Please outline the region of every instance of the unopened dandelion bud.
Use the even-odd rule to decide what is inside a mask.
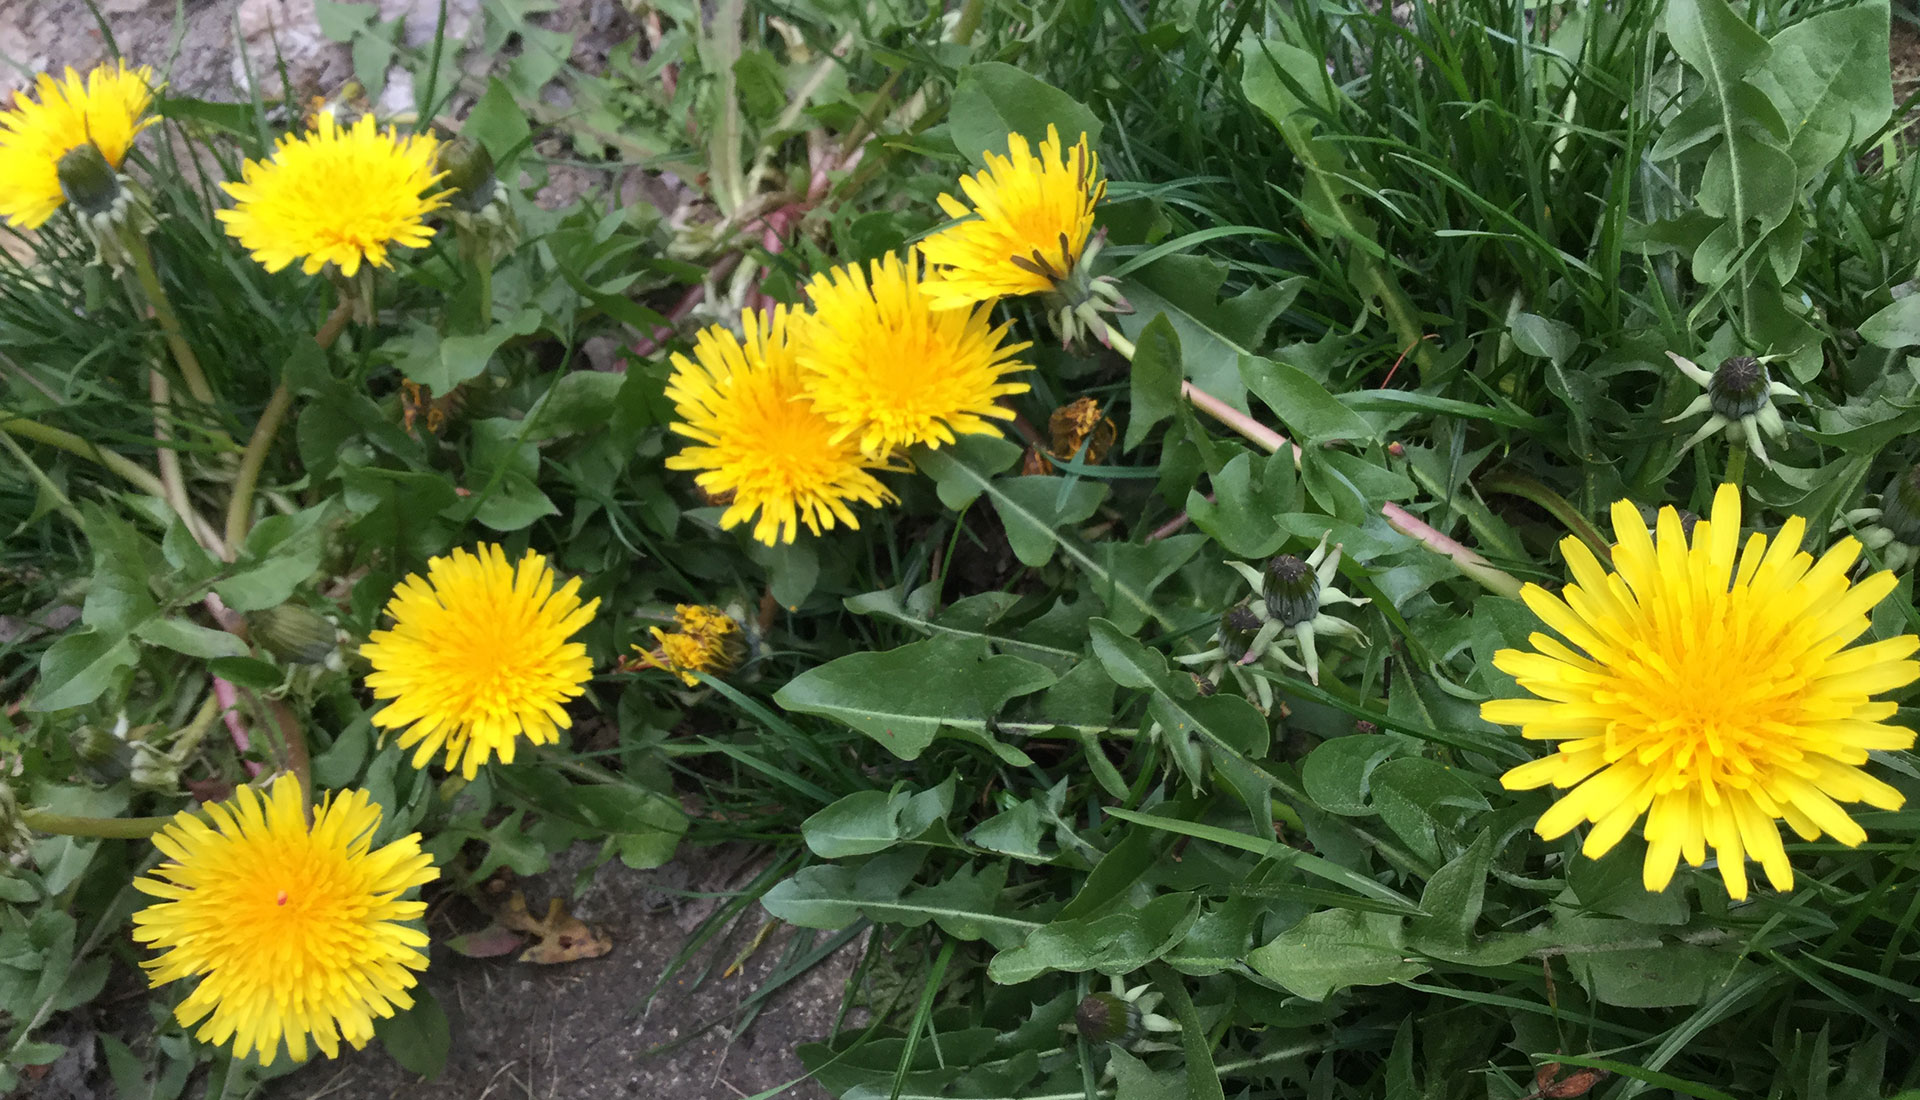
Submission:
[[[57,163],[57,173],[62,193],[78,212],[87,216],[111,214],[123,190],[114,168],[98,148],[90,142],[75,147],[60,157]]]
[[[1082,1000],[1075,1013],[1075,1021],[1079,1034],[1091,1043],[1126,1042],[1139,1035],[1141,1024],[1141,1012],[1135,1005],[1113,993],[1099,992],[1088,995]]]
[[[1284,627],[1293,627],[1312,620],[1318,613],[1320,586],[1315,569],[1296,555],[1284,554],[1275,557],[1267,564],[1263,597],[1270,617]]]
[[[1712,411],[1729,420],[1756,415],[1768,403],[1771,383],[1764,365],[1756,358],[1749,356],[1738,356],[1725,359],[1714,373],[1707,389]]]
[[[1920,465],[1916,465],[1897,476],[1890,482],[1882,494],[1880,526],[1890,532],[1895,540],[1909,545],[1920,546]]]
[[[330,622],[303,606],[289,603],[262,611],[250,613],[246,616],[249,633],[255,642],[283,661],[299,664],[318,664],[324,662],[337,646],[339,638],[337,628]]]
[[[127,742],[110,730],[89,724],[76,727],[69,736],[73,752],[85,771],[97,779],[111,782],[127,778],[132,760],[132,751]]]
[[[1219,624],[1217,636],[1222,656],[1231,663],[1238,663],[1243,659],[1251,647],[1262,625],[1261,618],[1250,608],[1243,605],[1232,608],[1223,614]]]
[[[493,198],[498,186],[491,155],[484,146],[463,136],[443,144],[437,152],[436,169],[446,174],[444,184],[454,192],[447,197],[451,206],[471,213],[479,213]]]

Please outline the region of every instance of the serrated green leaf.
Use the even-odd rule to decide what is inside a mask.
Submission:
[[[1156,315],[1137,333],[1129,378],[1130,405],[1123,449],[1132,451],[1146,440],[1153,426],[1173,415],[1181,400],[1182,364],[1179,334],[1165,314]]]
[[[1001,951],[989,962],[988,975],[1001,984],[1019,984],[1050,972],[1077,973],[1091,971],[1124,976],[1169,952],[1186,934],[1197,915],[1196,897],[1189,893],[1162,894],[1138,908],[1127,908],[1093,917],[1055,921],[1033,931],[1017,948]]]
[[[964,730],[990,738],[992,721],[1009,699],[1048,687],[1056,680],[1053,674],[1038,664],[1008,655],[990,655],[985,646],[944,636],[886,651],[853,653],[802,673],[775,694],[775,701],[790,712],[825,715],[860,730],[903,759],[916,759],[943,729]]]
[[[977,166],[985,166],[984,152],[1007,155],[1009,133],[1023,134],[1036,152],[1053,124],[1062,143],[1070,146],[1085,132],[1090,146],[1097,148],[1103,127],[1100,121],[1088,108],[1054,86],[1014,66],[999,62],[984,62],[960,69],[948,115],[955,147]]]
[[[1408,980],[1430,969],[1427,964],[1406,957],[1402,919],[1384,914],[1325,909],[1309,916],[1248,956],[1248,963],[1259,973],[1305,999],[1318,1001],[1339,990],[1358,985],[1378,985]]]
[[[146,621],[134,630],[134,636],[143,641],[202,659],[245,656],[248,652],[247,646],[233,634],[180,619],[157,618]]]
[[[1329,393],[1325,386],[1296,366],[1255,356],[1242,356],[1238,368],[1244,385],[1261,400],[1300,442],[1317,444],[1332,440],[1371,440],[1375,434],[1372,425]]]
[[[54,711],[90,703],[107,690],[120,672],[133,666],[137,658],[136,649],[124,635],[107,635],[89,628],[69,633],[52,644],[41,657],[39,678],[28,708],[35,711]]]

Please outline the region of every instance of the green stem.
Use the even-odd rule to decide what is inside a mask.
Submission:
[[[291,392],[284,377],[263,410],[244,451],[234,484],[225,523],[225,532],[228,554],[237,556],[251,526],[252,501],[266,456],[292,404]],[[344,294],[314,337],[316,345],[323,351],[331,347],[351,317],[353,305],[351,296]]]
[[[1388,502],[1381,506],[1381,513],[1395,530],[1414,539],[1431,551],[1446,557],[1465,575],[1496,594],[1512,598],[1518,596],[1524,586],[1522,582],[1469,548],[1427,524],[1396,503]],[[1282,447],[1290,447],[1297,466],[1303,457],[1301,448],[1248,415],[1194,385],[1191,381],[1182,381],[1182,394],[1192,404],[1270,453],[1278,453]]]
[[[1536,479],[1508,472],[1499,472],[1481,477],[1476,484],[1482,491],[1509,494],[1531,501],[1546,510],[1583,542],[1603,561],[1610,560],[1611,546],[1601,533],[1563,497]]]
[[[25,807],[21,812],[21,820],[31,830],[42,833],[61,835],[121,839],[144,839],[157,832],[172,821],[173,817],[101,818],[62,814]]]
[[[124,479],[142,491],[163,500],[167,500],[167,490],[161,480],[141,466],[116,453],[104,450],[79,436],[24,417],[0,418],[0,431],[17,438],[27,439],[63,450],[95,463]]]
[[[129,233],[127,243],[135,276],[191,395],[204,406],[213,407],[217,401],[194,351],[185,339],[183,328],[159,277],[147,242],[143,235]]]
[[[156,457],[167,500],[195,540],[210,552],[222,558],[225,554],[219,538],[196,513],[189,498],[178,454],[171,446],[172,434],[168,422],[172,406],[170,385],[161,370],[153,369],[149,371],[150,396],[154,415],[154,434],[157,450]]]
[[[1744,441],[1730,441],[1726,481],[1737,487],[1743,486],[1744,473],[1748,454],[1748,449]]]
[[[244,451],[236,477],[225,521],[225,535],[229,553],[237,556],[250,528],[252,500],[266,456],[292,403],[291,391],[283,378],[264,408]]]
[[[953,29],[951,41],[959,45],[968,45],[982,21],[985,7],[985,0],[966,0]]]

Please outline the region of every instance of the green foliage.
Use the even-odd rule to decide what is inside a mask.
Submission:
[[[465,88],[444,41],[419,49],[371,3],[318,6],[370,89],[405,65],[426,117],[452,117],[500,166],[500,239],[452,223],[358,288],[368,306],[326,347],[327,279],[261,271],[219,230],[217,185],[292,123],[288,105],[160,100],[164,136],[135,153],[161,219],[150,239],[177,335],[111,272],[66,213],[0,263],[0,678],[18,714],[0,743],[16,800],[37,812],[125,822],[190,806],[191,789],[304,766],[319,791],[364,788],[384,810],[380,841],[419,831],[450,893],[545,869],[573,844],[634,869],[661,866],[687,841],[761,844],[768,862],[657,981],[665,989],[728,921],[773,918],[868,944],[851,997],[872,1021],[801,1051],[822,1086],[843,1097],[1544,1097],[1554,1064],[1607,1071],[1587,1095],[1874,1097],[1920,1088],[1913,893],[1920,814],[1864,810],[1868,844],[1790,843],[1798,889],[1734,902],[1710,868],[1648,893],[1636,834],[1598,859],[1532,830],[1554,795],[1500,785],[1537,748],[1480,718],[1478,703],[1516,688],[1492,657],[1540,628],[1495,580],[1561,583],[1563,537],[1604,545],[1615,500],[1704,511],[1719,481],[1742,480],[1756,528],[1802,514],[1814,535],[1869,525],[1874,494],[1912,465],[1920,399],[1916,159],[1891,98],[1887,2],[1302,4],[959,4],[658,4],[661,28],[592,74],[574,70],[547,0],[488,0],[479,39],[502,64]],[[997,306],[1034,365],[1009,430],[915,451],[884,480],[899,502],[788,546],[756,545],[664,458],[682,446],[665,380],[697,328],[798,293],[812,272],[900,248],[942,224],[934,199],[1019,132],[1037,143],[1050,125],[1097,148],[1110,186],[1098,266],[1130,303],[1106,346],[1058,346],[1036,301]],[[596,668],[563,743],[459,780],[378,731],[360,652],[395,585],[435,556],[483,541],[542,551],[601,608],[581,637]],[[46,1025],[97,997],[125,942],[145,842],[52,834],[35,837],[0,881],[0,1091],[63,1054]],[[1323,607],[1355,632],[1320,637],[1318,681],[1275,659],[1230,664],[1217,646],[1223,613],[1261,598],[1231,566],[1308,553],[1323,537],[1343,550],[1334,586],[1371,602]],[[1675,418],[1699,393],[1666,353],[1709,367],[1736,353],[1771,357],[1792,432],[1765,468]],[[107,1071],[125,1095],[242,1094],[259,1070],[190,1042],[156,993],[152,1026],[102,1038]],[[630,662],[682,603],[722,607],[743,627],[741,663],[683,680]],[[426,997],[378,1031],[410,1072],[436,1073],[451,1044],[447,1015]],[[1053,452],[1049,416],[1084,394],[1112,417],[1113,454]],[[1142,1029],[1108,1044],[1077,1034],[1076,1005],[1110,988],[1136,1008]],[[276,399],[292,407],[232,525],[245,442]],[[307,654],[244,624],[292,607],[324,624]],[[1911,581],[1903,577],[1873,636],[1914,630]],[[1875,752],[1874,774],[1920,794],[1910,753]],[[191,400],[172,335],[196,354],[217,400]],[[547,209],[533,195],[553,179],[585,180],[586,197]]]

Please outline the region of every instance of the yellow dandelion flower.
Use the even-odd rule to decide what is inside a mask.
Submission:
[[[64,155],[91,142],[115,171],[121,167],[137,134],[156,120],[145,116],[152,98],[152,71],[147,67],[129,69],[123,61],[93,69],[84,80],[70,67],[61,79],[42,73],[31,97],[21,93],[13,108],[0,114],[0,212],[13,226],[37,230],[65,201],[57,168]]]
[[[750,311],[742,314],[743,342],[722,326],[712,326],[697,337],[692,359],[676,353],[666,391],[680,418],[671,429],[694,442],[665,461],[668,468],[699,471],[695,482],[711,496],[729,502],[720,525],[729,529],[756,516],[752,536],[767,545],[794,541],[800,524],[816,535],[839,524],[859,528],[849,501],[875,506],[896,498],[868,471],[893,468],[886,462],[865,458],[853,442],[835,438],[835,427],[805,400],[789,334],[793,326],[785,307],[777,307],[769,319]]]
[[[656,668],[678,675],[688,686],[697,686],[696,672],[718,676],[734,670],[745,655],[745,641],[738,623],[719,608],[700,605],[679,605],[675,607],[676,631],[671,633],[655,627],[650,631],[658,645],[652,652],[632,647],[641,654],[637,666]]]
[[[971,207],[947,193],[937,199],[949,218],[965,219],[930,236],[920,247],[934,269],[924,288],[935,309],[955,309],[993,300],[1054,290],[1078,266],[1092,231],[1095,206],[1105,198],[1106,182],[1097,178],[1098,158],[1089,148],[1086,134],[1065,150],[1054,126],[1050,125],[1037,158],[1023,134],[1008,134],[1009,155],[985,154],[987,169],[958,182]]]
[[[988,305],[968,310],[936,311],[922,289],[920,256],[911,252],[904,263],[894,254],[873,262],[868,270],[849,264],[815,276],[806,287],[815,311],[802,327],[796,354],[813,407],[835,426],[833,440],[854,439],[867,455],[882,455],[919,442],[934,447],[954,442],[957,434],[997,432],[988,419],[1012,419],[1013,411],[997,406],[998,398],[1029,391],[1027,383],[1006,381],[1007,376],[1028,366],[1014,358],[1028,343],[1004,344],[1009,326],[991,327]]]
[[[264,796],[245,786],[230,801],[204,806],[205,819],[183,810],[152,839],[168,860],[133,885],[158,900],[133,915],[133,938],[162,952],[143,964],[154,987],[184,978],[203,979],[174,1011],[183,1027],[202,1021],[195,1037],[272,1064],[283,1040],[294,1062],[307,1060],[309,1038],[328,1057],[337,1056],[341,1038],[357,1050],[373,1037],[373,1019],[413,1005],[408,991],[426,965],[427,934],[403,923],[423,916],[425,904],[401,896],[438,876],[416,833],[372,849],[382,812],[366,791],[347,791],[316,808],[310,828],[298,780],[283,774]]]
[[[437,141],[429,135],[400,136],[395,129],[379,130],[370,114],[343,129],[330,112],[321,114],[308,134],[283,136],[271,160],[245,162],[242,182],[222,184],[237,206],[216,212],[231,234],[271,273],[303,258],[302,272],[311,276],[331,262],[347,277],[356,274],[363,261],[378,267],[388,266],[390,246],[422,247],[434,233],[425,216],[445,205],[442,194],[425,194],[444,174],[435,170]]]
[[[1903,795],[1861,769],[1871,751],[1909,748],[1915,733],[1888,723],[1897,706],[1871,697],[1920,679],[1920,664],[1909,659],[1920,643],[1912,634],[1848,648],[1869,627],[1869,611],[1895,588],[1895,577],[1886,571],[1849,584],[1860,545],[1844,538],[1818,559],[1801,550],[1806,521],[1791,516],[1773,540],[1755,532],[1740,546],[1740,490],[1721,485],[1709,518],[1694,524],[1690,546],[1674,508],[1662,508],[1653,538],[1631,502],[1615,503],[1612,574],[1575,538],[1561,543],[1575,580],[1557,597],[1530,583],[1521,594],[1528,606],[1570,645],[1539,632],[1529,638],[1535,652],[1501,650],[1494,662],[1538,698],[1490,701],[1481,708],[1486,720],[1522,726],[1526,738],[1560,742],[1556,754],[1515,768],[1501,780],[1509,789],[1572,788],[1540,818],[1535,830],[1553,840],[1583,821],[1594,823],[1582,849],[1589,858],[1608,852],[1645,813],[1643,882],[1650,891],[1665,889],[1681,856],[1698,868],[1711,847],[1732,898],[1747,897],[1746,859],[1760,862],[1775,889],[1791,890],[1794,877],[1775,823],[1782,818],[1805,840],[1825,834],[1850,847],[1866,837],[1839,802],[1898,809]]]
[[[376,699],[395,700],[372,717],[378,727],[400,730],[400,747],[418,746],[412,764],[421,767],[444,746],[449,771],[457,764],[467,780],[494,755],[512,764],[520,735],[537,744],[553,744],[572,721],[562,704],[580,695],[593,670],[584,645],[566,640],[591,622],[599,599],[580,604],[578,577],[556,590],[545,557],[530,550],[515,568],[498,545],[482,544],[477,554],[456,548],[450,556],[430,559],[426,578],[414,574],[399,585],[385,611],[395,620],[391,631],[374,631],[361,651],[375,669],[365,680]]]

